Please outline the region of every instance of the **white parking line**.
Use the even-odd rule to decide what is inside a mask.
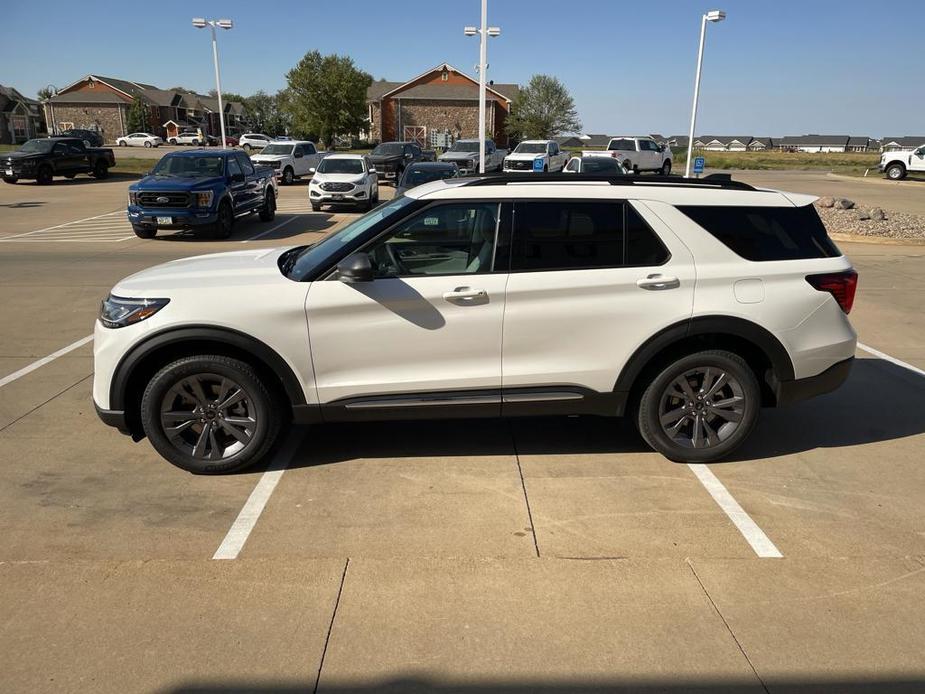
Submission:
[[[759,558],[782,558],[782,554],[768,537],[747,513],[742,508],[723,484],[713,473],[707,465],[701,464],[687,464],[704,487],[737,528],[755,552]]]
[[[92,341],[93,335],[91,334],[59,350],[28,365],[27,366],[0,379],[0,387],[4,386],[72,351]]]
[[[302,441],[303,433],[294,428],[266,471],[262,475],[256,486],[245,503],[221,544],[213,556],[212,560],[236,559],[242,549],[289,463]]]
[[[135,238],[131,225],[125,217],[124,211],[118,210],[104,214],[35,230],[24,232],[0,238],[0,242],[7,243],[73,242],[100,243],[117,242]]]
[[[925,376],[925,370],[921,369],[887,354],[866,345],[862,343],[858,343],[857,347],[862,350],[879,358],[911,371],[921,376]]]

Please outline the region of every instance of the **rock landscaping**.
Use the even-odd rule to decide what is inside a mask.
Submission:
[[[868,208],[858,207],[854,201],[843,198],[821,197],[815,204],[828,232],[861,236],[882,237],[897,239],[925,239],[925,216],[889,211],[878,208]]]

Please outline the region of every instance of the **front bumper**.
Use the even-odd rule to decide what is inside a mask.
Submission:
[[[774,384],[777,406],[784,406],[831,392],[840,387],[848,377],[854,362],[854,357],[838,362],[819,374],[810,377],[785,381],[779,381]]]
[[[310,201],[315,204],[360,204],[369,201],[369,195],[365,189],[361,188],[346,192],[330,192],[321,190],[320,187],[312,185],[309,192]]]
[[[123,410],[110,410],[102,408],[94,401],[94,407],[98,416],[102,422],[108,426],[116,428],[120,433],[131,436],[132,432],[127,422],[126,415]]]
[[[130,205],[127,210],[127,218],[132,225],[147,229],[186,229],[215,224],[217,220],[217,212],[200,208],[145,208],[135,205]],[[158,222],[158,217],[172,219],[170,224]]]

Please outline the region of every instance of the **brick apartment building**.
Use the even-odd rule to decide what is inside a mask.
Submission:
[[[425,146],[445,145],[444,139],[451,141],[461,138],[473,138],[478,136],[479,81],[444,63],[406,82],[377,81],[370,86],[367,93],[370,127],[370,139],[375,141],[414,140]],[[505,122],[519,89],[516,84],[493,84],[488,87],[486,99],[486,128],[499,146],[506,146]]]
[[[146,130],[165,138],[183,128],[201,128],[206,134],[218,134],[220,130],[217,98],[188,91],[163,90],[153,85],[91,74],[69,85],[44,102],[45,117],[50,129],[59,131],[71,128],[80,128],[99,131],[107,143],[128,133],[128,111],[137,97],[147,106],[148,118]],[[245,114],[243,105],[237,102],[222,103],[227,130],[244,125]]]

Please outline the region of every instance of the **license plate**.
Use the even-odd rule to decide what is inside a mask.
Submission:
[[[174,224],[173,223],[172,217],[165,217],[158,216],[156,219],[157,224],[168,225]]]
[[[386,172],[385,176],[387,177],[385,178],[395,178],[396,175],[395,172]]]
[[[344,198],[345,197],[341,194],[336,194],[332,195],[332,197],[333,200],[343,200]]]

